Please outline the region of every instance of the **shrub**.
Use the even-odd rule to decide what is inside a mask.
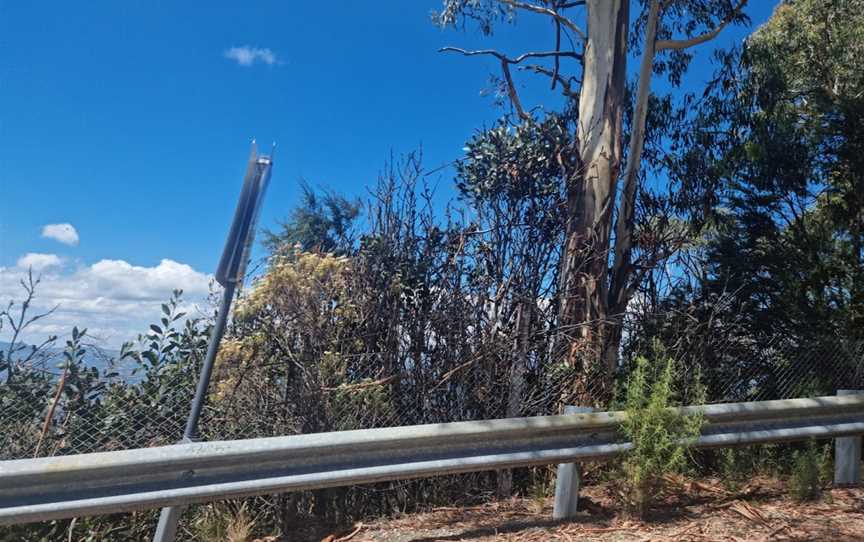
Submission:
[[[798,501],[805,501],[818,500],[822,493],[823,483],[826,478],[826,471],[829,471],[830,461],[829,448],[825,446],[821,447],[811,440],[806,448],[795,452],[793,456],[793,469],[789,484],[789,490],[793,498]]]
[[[194,539],[204,542],[245,542],[251,539],[256,526],[256,519],[251,517],[245,503],[229,502],[201,506],[195,512],[195,517],[191,522],[192,532]]]
[[[632,443],[632,448],[625,456],[623,463],[624,503],[629,513],[644,518],[655,494],[661,490],[664,477],[685,470],[689,462],[689,450],[700,432],[704,418],[698,414],[683,415],[680,411],[670,408],[673,404],[675,368],[673,360],[656,347],[653,360],[643,357],[638,358],[627,382],[625,407],[626,417],[621,429]],[[697,389],[695,396],[705,395]]]
[[[531,469],[531,482],[527,494],[530,499],[530,505],[534,513],[539,514],[543,512],[547,499],[553,491],[553,486],[550,482],[548,470],[542,467]]]
[[[747,479],[752,472],[750,457],[741,451],[733,448],[727,448],[720,451],[720,469],[721,479],[726,489],[733,491],[737,491],[743,481]]]

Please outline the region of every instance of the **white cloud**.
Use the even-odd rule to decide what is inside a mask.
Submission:
[[[49,238],[70,246],[77,246],[79,243],[79,236],[77,230],[70,223],[62,223],[60,224],[48,224],[42,227],[42,237]]]
[[[86,272],[87,277],[100,293],[123,299],[149,299],[165,295],[176,288],[181,288],[191,294],[207,294],[209,278],[205,274],[195,271],[191,266],[164,258],[157,267],[134,266],[123,260],[109,260],[105,259],[93,264]]]
[[[41,277],[32,306],[33,315],[58,307],[54,313],[29,328],[24,340],[31,343],[42,340],[49,335],[67,335],[73,326],[88,328],[88,335],[101,341],[105,346],[114,347],[147,331],[149,324],[157,322],[161,314],[161,304],[169,299],[174,289],[183,289],[183,311],[193,316],[199,315],[198,307],[205,311],[211,277],[194,269],[189,265],[167,259],[152,267],[136,266],[125,261],[104,259],[93,264],[72,269],[53,266],[43,267]],[[31,254],[20,258],[18,267],[0,269],[0,306],[5,307],[10,300],[21,300],[23,292],[20,282],[28,272],[19,264]],[[0,332],[0,341],[8,340],[7,329]]]
[[[268,65],[272,65],[277,64],[278,60],[274,52],[268,48],[261,48],[245,45],[239,47],[235,46],[228,49],[223,53],[225,58],[236,61],[240,66],[250,66],[257,62],[261,62]]]
[[[17,267],[24,270],[32,269],[34,271],[41,271],[52,267],[56,267],[62,265],[62,259],[55,254],[33,253],[28,253],[17,260]]]

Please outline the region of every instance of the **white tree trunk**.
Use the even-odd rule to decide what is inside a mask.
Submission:
[[[652,0],[649,10],[646,26],[644,48],[640,68],[626,166],[623,176],[623,188],[615,228],[615,239],[614,256],[608,300],[610,316],[615,325],[610,330],[607,347],[605,351],[607,366],[614,367],[617,363],[617,358],[622,332],[621,327],[623,316],[633,292],[631,281],[632,269],[631,263],[633,244],[635,201],[639,171],[644,143],[646,122],[654,59],[656,55],[655,45],[659,10],[659,0]]]
[[[613,312],[624,310],[629,300],[628,278],[633,239],[635,200],[638,177],[644,143],[647,113],[655,51],[656,33],[659,10],[659,0],[652,0],[649,10],[646,30],[644,50],[640,68],[631,133],[628,149],[627,164],[623,177],[624,183],[615,232],[615,253],[612,276],[610,303]]]
[[[583,63],[584,69],[579,101],[579,123],[576,136],[582,166],[568,182],[568,212],[567,237],[561,275],[562,286],[561,325],[568,335],[577,339],[571,346],[568,358],[572,364],[582,363],[576,357],[603,361],[605,348],[604,329],[607,316],[608,264],[612,214],[622,154],[621,135],[625,94],[629,0],[587,0],[588,34]]]
[[[577,132],[586,183],[590,184],[593,192],[586,202],[586,210],[595,217],[600,217],[611,208],[609,198],[613,195],[621,153],[621,120],[624,95],[624,75],[626,70],[627,24],[629,0],[588,0],[588,40],[584,54],[584,73],[579,102],[579,124]],[[624,29],[620,28],[622,16],[624,21]]]

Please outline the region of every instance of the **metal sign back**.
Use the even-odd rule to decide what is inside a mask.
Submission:
[[[246,172],[232,223],[220,261],[215,274],[216,281],[224,287],[230,282],[235,284],[242,281],[252,244],[254,240],[255,228],[264,194],[269,183],[272,160],[272,156],[258,156],[256,145],[253,141]]]

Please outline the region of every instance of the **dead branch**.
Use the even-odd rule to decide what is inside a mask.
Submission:
[[[556,86],[558,79],[559,70],[560,66],[560,57],[556,56],[554,59],[554,68],[552,76],[551,75],[552,80],[551,89],[554,90]],[[560,52],[561,36],[561,25],[560,21],[556,20],[555,23],[556,33],[555,46],[555,50]]]
[[[56,391],[49,409],[46,415],[41,433],[36,445],[33,457],[38,457],[42,444],[50,426],[50,422],[54,415],[57,406],[62,395],[69,369],[69,363],[68,360],[64,367],[64,370],[58,382]]]
[[[585,32],[570,19],[562,15],[556,10],[533,4],[516,0],[497,0],[500,2],[514,8],[545,15],[550,17],[562,24],[580,36],[583,41],[587,41],[587,36]],[[571,2],[562,6],[562,8],[573,7],[584,4],[584,2]]]
[[[533,64],[518,67],[521,70],[529,70],[537,74],[547,75],[561,85],[563,94],[574,99],[578,97],[578,92],[572,89],[571,81],[577,80],[574,77],[566,78],[557,73],[542,66]]]
[[[519,99],[510,71],[508,62],[502,59],[501,62],[501,67],[508,90],[508,95],[520,119],[524,120],[528,120],[530,117],[524,110]]]
[[[677,50],[684,49],[707,42],[715,38],[740,12],[747,3],[747,0],[741,0],[737,7],[716,27],[710,31],[689,39],[679,40],[658,40],[656,43],[656,51],[669,50]]]
[[[337,538],[333,539],[333,542],[346,542],[350,540],[356,536],[366,526],[362,522],[355,524],[355,529],[347,535]]]
[[[559,51],[561,50],[538,52],[530,52],[524,53],[514,58],[509,57],[498,51],[489,49],[485,50],[468,50],[456,47],[447,46],[439,49],[439,52],[457,52],[465,56],[474,56],[483,55],[492,56],[500,60],[502,71],[510,100],[520,119],[525,120],[531,118],[525,111],[520,100],[509,68],[510,64],[518,64],[529,58],[544,58],[553,57],[556,61],[556,74],[557,72],[557,62],[562,57],[568,57],[582,60],[582,55],[571,51]],[[556,75],[553,80],[561,78]]]
[[[15,368],[13,364],[13,355],[26,347],[19,344],[19,340],[25,329],[40,319],[50,315],[60,306],[58,305],[43,313],[27,318],[28,312],[35,297],[36,289],[42,277],[33,278],[32,266],[28,271],[27,280],[22,279],[20,283],[25,292],[25,297],[21,304],[17,321],[12,316],[11,312],[14,302],[10,302],[6,310],[0,312],[0,318],[5,318],[13,332],[6,354],[7,370],[7,384],[13,380]],[[40,345],[31,347],[31,352],[21,363],[27,363],[41,350],[57,338],[52,336]]]
[[[480,354],[450,370],[441,377],[441,378],[429,391],[433,391],[448,381],[453,375],[457,373],[461,370],[473,364],[482,359],[485,355]]]
[[[439,49],[439,52],[457,52],[467,56],[488,55],[493,56],[508,64],[518,64],[529,58],[566,57],[582,60],[582,55],[572,51],[556,51],[526,52],[514,58],[508,56],[496,50],[487,49],[483,50],[468,50],[456,47],[449,46]]]

